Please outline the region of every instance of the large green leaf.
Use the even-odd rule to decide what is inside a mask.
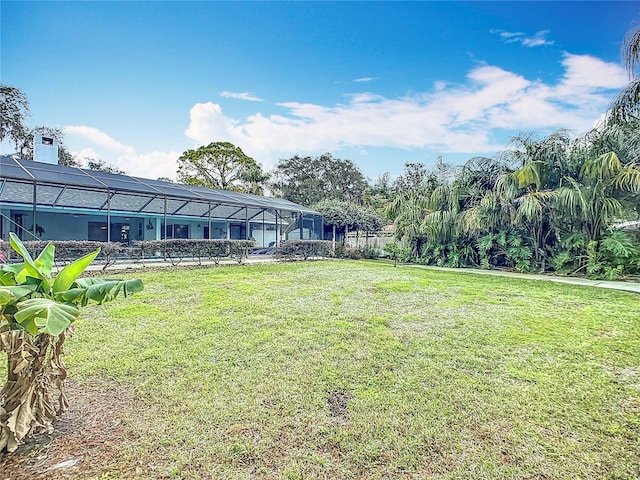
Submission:
[[[17,300],[12,292],[5,288],[0,287],[0,307],[4,307],[4,306],[14,302]]]
[[[50,278],[54,262],[55,250],[55,246],[50,242],[42,251],[36,259],[35,264],[39,271]]]
[[[64,302],[77,303],[82,303],[84,296],[86,292],[86,288],[71,288],[71,289],[55,294],[55,300]]]
[[[25,268],[25,264],[26,263],[22,262],[20,263],[14,263],[12,264],[2,265],[2,271],[7,272],[13,273],[15,276]]]
[[[17,283],[21,283],[29,276],[36,278],[43,278],[43,274],[38,269],[34,261],[22,242],[16,234],[10,231],[10,243],[13,249],[24,259],[24,263],[18,264],[23,267],[18,271],[14,270],[16,281]]]
[[[3,307],[8,304],[16,302],[20,300],[33,292],[34,290],[33,286],[0,286],[0,307]]]
[[[79,317],[80,310],[74,305],[59,303],[47,298],[33,298],[17,304],[18,310],[14,316],[17,322],[21,324],[29,333],[35,334],[43,332],[55,336],[61,334],[74,321]]]
[[[100,252],[100,248],[76,260],[62,269],[59,274],[55,277],[53,285],[53,293],[56,294],[68,290],[89,265],[96,257]]]
[[[27,263],[35,266],[34,261],[26,248],[18,236],[14,232],[10,232],[9,235],[10,239],[10,243],[12,247],[25,261]]]
[[[94,278],[79,279],[76,283],[79,287],[86,288],[85,300],[92,300],[101,303],[112,300],[122,293],[124,297],[136,292],[142,291],[144,287],[143,283],[140,279],[124,280],[117,280]]]
[[[2,270],[0,270],[0,285],[7,286],[15,285],[16,284],[15,279],[15,275],[13,272]]]

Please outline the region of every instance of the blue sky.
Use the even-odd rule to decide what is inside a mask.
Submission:
[[[384,172],[400,175],[406,162],[421,162],[431,166],[440,154],[446,162],[460,163],[476,155],[492,156],[520,132],[534,132],[541,136],[563,127],[580,134],[594,126],[617,91],[629,81],[620,61],[620,43],[626,32],[640,19],[640,2],[151,2],[18,2],[1,1],[1,82],[24,90],[32,106],[28,124],[64,127],[68,149],[79,155],[102,159],[137,176],[175,178],[176,162],[182,151],[215,141],[232,141],[269,170],[282,158],[331,152],[335,157],[352,159],[371,180]],[[3,154],[13,150],[5,143]]]

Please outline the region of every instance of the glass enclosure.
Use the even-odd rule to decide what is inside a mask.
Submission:
[[[137,240],[156,240],[168,238],[233,239],[253,239],[258,247],[276,246],[284,239],[321,239],[323,230],[322,216],[318,212],[282,199],[223,191],[63,166],[46,164],[0,156],[0,236],[6,240],[10,232],[14,232],[23,240],[87,240],[121,242],[128,245]]]

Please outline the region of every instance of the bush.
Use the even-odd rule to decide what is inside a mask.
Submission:
[[[531,257],[532,259],[532,249],[528,240],[519,232],[511,229],[490,233],[479,237],[477,247],[480,259],[480,264],[482,268],[502,267],[513,268],[520,272],[528,272],[532,270]]]
[[[605,278],[611,280],[615,279],[626,274],[636,274],[640,273],[640,246],[637,240],[632,233],[621,230],[614,230],[606,234],[600,242],[592,241],[587,244],[587,272],[595,278]]]
[[[372,246],[366,245],[358,248],[362,258],[367,259],[376,259],[380,258],[381,254],[380,250]]]
[[[412,259],[412,255],[410,247],[404,247],[400,245],[396,242],[391,242],[384,245],[383,249],[389,256],[394,262],[394,266],[398,261],[405,263],[408,262]]]
[[[331,254],[334,258],[358,260],[365,258],[361,249],[359,248],[354,248],[348,245],[336,245],[335,251]]]
[[[203,259],[210,259],[214,261],[217,266],[222,258],[234,259],[240,264],[246,257],[249,249],[254,247],[255,243],[249,240],[207,239],[167,239],[163,240],[138,241],[133,244],[140,249],[143,257],[155,256],[158,251],[168,261],[175,266],[179,264],[184,258],[191,258],[197,261],[200,266]]]
[[[66,264],[72,261],[76,258],[86,255],[100,248],[100,253],[96,260],[103,264],[103,269],[116,263],[117,259],[128,247],[124,244],[117,242],[75,241],[26,241],[22,244],[30,254],[35,257],[49,244],[53,244],[55,248],[57,264]],[[11,249],[9,242],[0,242],[0,249],[7,261],[19,260],[19,256]]]
[[[305,260],[311,257],[327,257],[332,247],[332,241],[316,240],[287,240],[282,242],[280,246],[276,250],[276,257],[279,258],[292,259],[301,257]]]

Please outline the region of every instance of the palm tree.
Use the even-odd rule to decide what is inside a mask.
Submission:
[[[457,184],[442,184],[435,188],[429,197],[427,204],[429,211],[425,216],[422,222],[423,228],[427,231],[429,240],[436,243],[445,244],[453,242],[458,236],[459,232],[460,220],[459,215],[461,211],[461,187]]]
[[[419,255],[423,245],[428,240],[429,229],[424,220],[432,213],[431,196],[439,184],[435,174],[427,170],[423,164],[417,163],[406,163],[405,172],[394,182],[392,190],[393,197],[384,209],[384,215],[394,223],[396,237],[410,247],[414,255]]]
[[[511,140],[512,149],[502,155],[507,161],[520,166],[512,172],[503,174],[496,183],[495,192],[502,202],[510,202],[515,210],[514,227],[526,230],[532,242],[533,260],[544,272],[552,245],[559,236],[558,223],[554,221],[554,210],[555,191],[564,176],[572,177],[579,168],[571,155],[572,141],[567,130],[558,130],[540,141],[529,135],[520,135]]]
[[[430,192],[424,187],[417,190],[412,190],[404,192],[395,196],[392,200],[385,208],[385,215],[394,222],[396,237],[407,245],[410,246],[414,255],[418,255],[424,243],[427,239],[428,233],[423,221],[425,217],[431,213],[429,202]]]
[[[580,228],[584,234],[587,242],[598,241],[602,239],[604,233],[613,221],[622,219],[629,210],[634,208],[640,191],[640,165],[635,163],[623,164],[615,152],[609,152],[586,161],[582,167],[578,179],[567,176],[562,179],[561,185],[556,192],[556,199],[559,206],[569,215],[576,219]]]
[[[630,82],[615,98],[610,107],[609,116],[609,120],[616,123],[622,123],[640,119],[640,23],[639,23],[628,32],[623,41],[621,51],[623,62],[629,75]]]
[[[459,217],[459,230],[472,239],[477,239],[480,235],[494,231],[499,231],[512,225],[514,218],[514,211],[512,203],[503,199],[495,190],[496,185],[505,174],[510,174],[513,170],[507,162],[499,158],[474,157],[465,163],[456,182],[460,189],[461,211]]]

